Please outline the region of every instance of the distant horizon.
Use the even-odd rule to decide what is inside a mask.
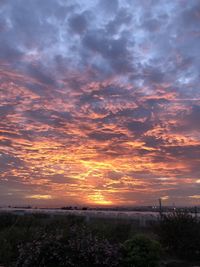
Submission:
[[[18,209],[22,208],[29,209],[56,209],[69,208],[76,209],[74,208],[81,209],[85,208],[92,209],[102,209],[115,209],[120,208],[124,209],[144,208],[150,208],[156,207],[154,208],[159,209],[159,204],[155,205],[154,204],[144,205],[128,205],[130,206],[122,205],[118,205],[120,206],[114,205],[110,206],[104,205],[80,205],[82,204],[72,205],[68,204],[68,205],[63,204],[63,205],[48,206],[44,205],[27,205],[23,204],[25,205],[0,205],[0,208],[14,208]],[[195,207],[200,208],[200,204],[194,205],[177,205],[173,203],[171,205],[169,204],[164,204],[163,203],[162,208],[170,208],[168,207],[175,208],[193,208]]]

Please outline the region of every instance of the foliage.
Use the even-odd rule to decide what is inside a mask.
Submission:
[[[46,266],[53,267],[60,267],[64,266],[71,267],[119,267],[120,265],[120,250],[119,246],[115,245],[111,245],[107,240],[103,239],[99,239],[95,236],[90,233],[88,233],[86,229],[82,228],[75,228],[77,227],[71,229],[68,238],[57,235],[58,236],[52,236],[48,235],[44,236],[39,240],[35,240],[25,245],[20,247],[20,251],[18,259],[15,267],[34,267],[32,266],[42,267]]]
[[[200,260],[200,222],[190,214],[183,212],[175,212],[169,214],[163,215],[157,232],[160,238],[161,243],[167,248],[169,252],[174,254],[182,258],[189,259],[193,259]]]
[[[10,266],[11,263],[15,260],[18,255],[18,245],[21,243],[26,243],[27,241],[32,239],[36,234],[35,230],[27,228],[19,228],[15,226],[8,228],[0,232],[0,262],[3,262],[6,266]]]
[[[46,235],[51,235],[56,233],[58,228],[61,235],[64,230],[66,231],[72,224],[81,225],[82,222],[79,217],[75,218],[75,216],[55,216],[55,218],[51,218],[50,216],[43,216],[39,214],[34,214],[21,216],[17,215],[7,214],[0,214],[0,264],[11,267],[12,262],[15,262],[19,254],[18,247],[34,240],[38,240],[41,236]]]
[[[128,220],[101,218],[92,218],[86,221],[83,217],[63,215],[41,214],[27,214],[23,215],[9,214],[0,214],[0,265],[8,267],[16,266],[25,267],[43,267],[47,266],[52,267],[66,266],[71,267],[138,267],[156,267],[159,258],[160,248],[159,244],[153,240],[157,236],[153,236],[153,228],[148,227],[144,228],[137,226],[132,220]],[[162,245],[169,253],[167,256],[179,256],[186,259],[199,260],[200,251],[200,223],[191,216],[187,214],[178,212],[170,215],[164,215],[160,221],[157,229],[157,233]],[[146,233],[147,236],[151,236],[151,239],[140,235],[133,236],[139,232]]]
[[[125,263],[124,265],[128,267],[154,267],[158,266],[160,255],[161,247],[160,249],[160,244],[156,241],[151,239],[144,235],[140,234],[136,235],[132,238],[133,239],[128,240],[124,243],[125,257]]]
[[[16,222],[17,216],[13,215],[11,215],[8,213],[1,213],[0,216],[0,228],[1,230],[8,227],[12,225]]]
[[[107,239],[112,243],[122,243],[128,239],[135,233],[135,228],[133,225],[132,221],[124,220],[109,219],[101,218],[96,218],[98,219],[93,218],[89,223],[89,225],[91,232],[95,233],[95,235],[106,238]]]

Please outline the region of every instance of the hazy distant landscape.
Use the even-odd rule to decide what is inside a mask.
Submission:
[[[144,224],[149,222],[159,220],[162,214],[169,214],[175,212],[185,212],[189,214],[193,217],[200,217],[200,207],[180,207],[176,208],[172,207],[162,207],[162,210],[159,210],[159,207],[132,207],[127,208],[123,207],[114,208],[106,208],[98,207],[100,208],[78,207],[70,207],[55,208],[43,208],[19,207],[11,208],[13,207],[5,208],[0,208],[0,214],[5,212],[18,215],[35,214],[58,215],[68,215],[81,216],[88,219],[93,218],[104,218],[137,220]]]

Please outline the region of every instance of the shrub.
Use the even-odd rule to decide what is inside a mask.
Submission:
[[[183,212],[175,212],[169,214],[163,215],[158,228],[158,232],[161,242],[166,248],[169,252],[174,254],[182,258],[200,260],[200,223],[191,215],[187,213]]]
[[[30,243],[23,245],[19,248],[19,256],[15,267],[56,267],[64,267],[62,266],[71,267],[120,267],[120,250],[119,246],[115,245],[111,245],[108,241],[104,239],[100,239],[88,232],[83,228],[77,230],[75,226],[68,235],[67,239],[60,236],[47,235],[43,236],[40,240],[36,240]]]
[[[51,236],[47,237],[43,236],[41,240],[35,240],[31,242],[24,245],[21,244],[19,247],[19,256],[17,260],[16,267],[37,267],[46,266],[51,267],[72,266],[69,261],[67,264],[67,258],[65,255],[65,250],[66,248],[64,244],[57,239]]]
[[[160,244],[156,241],[151,239],[144,235],[137,235],[131,239],[126,241],[124,244],[125,258],[125,262],[124,266],[131,267],[154,267],[158,266],[160,255],[161,247],[160,249]]]
[[[132,222],[125,220],[121,220],[101,218],[93,218],[87,225],[92,232],[101,237],[104,237],[113,243],[122,243],[129,238],[132,233]]]
[[[3,230],[11,226],[16,223],[17,219],[18,221],[18,216],[16,215],[12,215],[8,213],[4,212],[6,213],[0,213],[0,230]]]
[[[6,266],[10,266],[12,262],[16,260],[16,258],[18,255],[18,251],[17,247],[19,243],[26,242],[30,239],[32,238],[32,236],[34,233],[29,230],[25,229],[21,229],[17,227],[11,227],[13,228],[8,228],[0,232],[0,262],[1,262]]]

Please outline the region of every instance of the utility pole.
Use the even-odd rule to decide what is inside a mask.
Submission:
[[[160,216],[162,219],[162,200],[163,199],[159,198],[159,210]]]
[[[198,215],[197,206],[194,207],[194,211],[196,222],[198,218]]]

